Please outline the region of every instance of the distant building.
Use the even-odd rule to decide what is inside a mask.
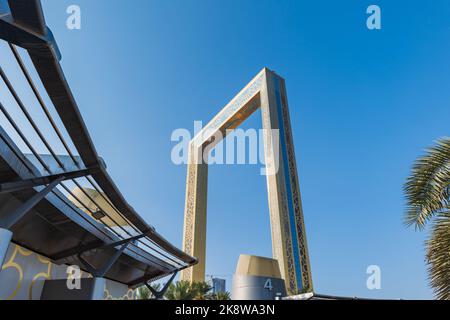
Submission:
[[[213,278],[212,279],[213,294],[216,294],[226,292],[226,281],[225,279]]]

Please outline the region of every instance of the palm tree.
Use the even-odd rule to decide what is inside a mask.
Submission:
[[[145,286],[143,286],[138,288],[136,298],[138,300],[149,300],[151,297],[151,293],[149,289]]]
[[[438,299],[450,299],[450,138],[447,137],[440,140],[433,147],[429,149],[426,155],[418,159],[414,165],[411,176],[408,179],[404,188],[407,201],[407,210],[405,218],[405,222],[407,226],[415,226],[416,230],[423,230],[429,222],[431,224],[431,234],[430,238],[426,243],[426,254],[430,284],[434,290],[435,294]]]
[[[218,292],[217,294],[213,294],[211,298],[211,300],[231,300],[231,296],[229,292]]]
[[[191,284],[192,288],[195,293],[194,300],[210,300],[211,298],[211,293],[212,287],[206,282],[195,282]]]
[[[191,283],[188,281],[179,281],[174,284],[170,285],[164,297],[169,300],[208,300],[210,297],[211,286],[205,282],[197,282]]]
[[[193,300],[196,294],[192,289],[190,282],[186,281],[179,281],[174,284],[171,284],[168,289],[165,295],[166,299],[171,300]]]

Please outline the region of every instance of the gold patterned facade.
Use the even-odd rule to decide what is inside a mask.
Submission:
[[[67,280],[67,265],[56,265],[50,260],[34,252],[15,244],[10,244],[5,261],[1,269],[0,276],[0,300],[40,300],[45,280],[55,280],[60,279]],[[103,299],[108,300],[134,300],[136,295],[136,290],[131,289],[124,285],[113,281],[107,280],[103,290]],[[91,275],[82,271],[81,278],[92,278]]]

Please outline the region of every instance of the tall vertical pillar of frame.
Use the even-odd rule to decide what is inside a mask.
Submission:
[[[272,239],[273,256],[279,263],[281,273],[286,283],[287,290],[291,294],[312,290],[312,281],[305,229],[297,171],[289,111],[284,79],[267,69],[265,84],[261,90],[261,104],[263,127],[268,133],[272,130],[278,130],[277,136],[265,134],[265,153],[266,163],[277,163],[275,173],[267,175],[267,183]],[[275,148],[275,142],[271,139],[278,139],[278,144]]]
[[[181,280],[192,282],[205,281],[206,242],[207,206],[208,165],[203,160],[203,148],[199,147],[192,141],[189,147],[189,158],[186,188],[185,213],[184,220],[183,251],[197,258],[199,262],[196,266],[186,269],[181,272]]]

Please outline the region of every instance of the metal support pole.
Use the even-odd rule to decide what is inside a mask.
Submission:
[[[1,219],[0,220],[0,227],[7,228],[5,229],[10,229],[18,222],[35,206],[62,181],[66,178],[63,176],[55,180],[46,187],[36,194],[11,214]]]
[[[114,255],[108,260],[102,268],[96,269],[81,256],[81,254],[78,255],[78,258],[88,271],[94,276],[93,280],[93,284],[91,290],[91,297],[90,295],[91,300],[104,300],[104,290],[106,283],[106,281],[104,277],[109,270],[122,254],[132,240],[128,238],[128,241],[123,244],[118,251],[116,251]]]
[[[0,228],[0,272],[1,272],[4,261],[5,260],[12,237],[12,232],[6,229],[4,229]]]
[[[78,253],[77,257],[87,270],[90,273],[95,277],[99,278],[104,277],[113,265],[119,258],[131,242],[144,237],[144,235],[140,235],[126,239],[120,241],[112,244],[105,245],[98,249],[102,249],[108,248],[114,246],[114,247],[121,246],[119,250],[117,250],[101,268],[96,268],[87,261],[82,257],[83,252]]]
[[[106,280],[104,278],[100,277],[96,277],[92,279],[93,283],[92,285],[90,299],[93,300],[104,300],[104,292],[106,284]]]
[[[123,244],[119,250],[115,252],[115,253],[102,268],[97,271],[97,276],[102,277],[104,277],[108,271],[109,271],[112,266],[118,259],[122,254],[129,244],[129,242],[124,244]]]
[[[147,288],[148,288],[155,298],[157,300],[161,300],[167,291],[169,287],[172,283],[174,279],[178,273],[178,271],[174,272],[170,279],[167,282],[163,288],[159,292],[154,289],[147,281],[145,284]]]

